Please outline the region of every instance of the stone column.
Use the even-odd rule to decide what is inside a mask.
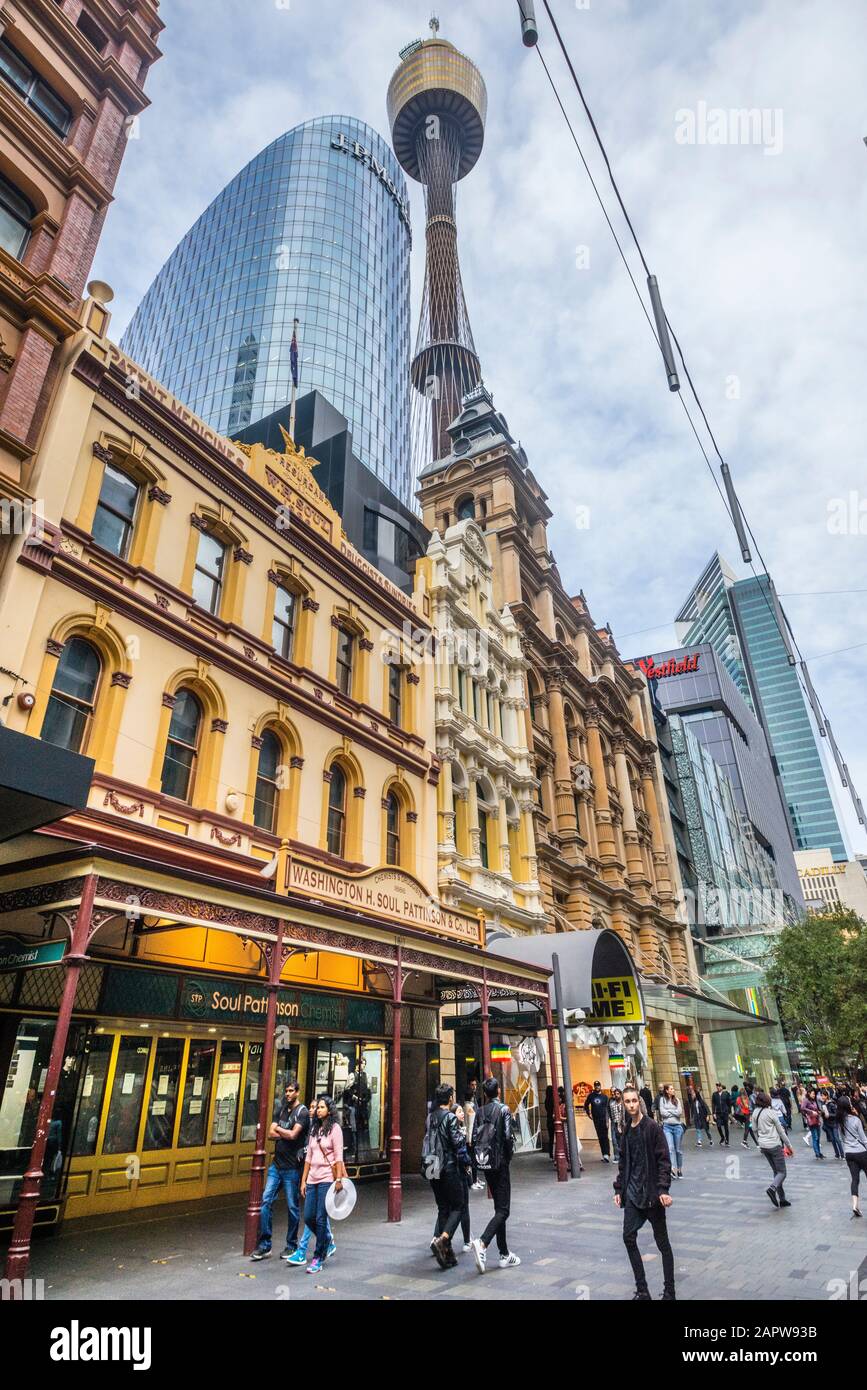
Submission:
[[[648,973],[663,974],[660,957],[657,930],[651,919],[643,916],[640,920],[639,933],[639,939],[643,966]]]
[[[563,678],[560,672],[548,672],[547,677],[549,696],[549,714],[550,730],[555,758],[554,779],[556,828],[558,835],[573,837],[577,832],[577,823],[575,810],[571,764],[566,731],[562,690]]]
[[[656,878],[660,896],[664,898],[672,898],[672,890],[669,861],[661,824],[656,791],[653,759],[647,758],[642,761],[640,770],[645,806],[650,821]]]
[[[477,775],[469,774],[468,807],[468,826],[469,854],[471,858],[478,860],[480,856],[480,836],[478,802],[477,781]]]
[[[588,757],[593,775],[594,787],[595,815],[600,860],[612,862],[616,861],[616,847],[601,739],[599,731],[600,713],[596,707],[588,707],[585,716],[585,724],[587,732]]]
[[[455,832],[452,790],[451,758],[444,755],[441,765],[438,787],[439,817],[438,840],[441,847],[450,850],[455,849]]]
[[[625,857],[628,877],[644,879],[644,868],[641,854],[626,752],[625,738],[617,737],[613,742],[616,778],[623,816],[623,834],[625,846]]]
[[[519,865],[512,866],[508,830],[509,830],[506,806],[506,793],[500,790],[498,794],[498,823],[499,863],[498,867],[501,872],[508,874],[514,879],[520,867]]]

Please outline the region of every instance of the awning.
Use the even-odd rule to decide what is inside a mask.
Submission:
[[[86,806],[94,768],[94,760],[0,726],[0,841],[4,841],[49,823]]]
[[[555,952],[559,960],[564,1012],[581,1009],[586,1017],[577,1021],[585,1027],[640,1025],[646,1021],[641,982],[633,961],[621,938],[610,929],[591,929],[524,937],[490,934],[487,942],[489,952],[527,963],[552,968],[552,957]],[[556,1007],[552,981],[549,986],[552,1008]]]
[[[670,1021],[697,1024],[705,1032],[718,1032],[770,1026],[776,1024],[774,1019],[744,1011],[731,1004],[712,999],[702,993],[683,986],[649,982],[644,980],[643,989],[649,1011],[655,1015],[661,1015]]]

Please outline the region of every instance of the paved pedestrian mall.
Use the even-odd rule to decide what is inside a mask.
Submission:
[[[631,1299],[633,1286],[621,1235],[622,1217],[612,1202],[613,1167],[585,1152],[586,1172],[579,1180],[557,1185],[547,1156],[536,1155],[514,1160],[510,1246],[523,1260],[519,1269],[500,1271],[493,1251],[491,1272],[479,1277],[471,1254],[459,1254],[459,1268],[441,1272],[428,1250],[435,1214],[430,1190],[421,1178],[406,1179],[403,1223],[390,1226],[385,1222],[385,1185],[362,1186],[354,1216],[334,1230],[339,1252],[316,1277],[288,1267],[279,1257],[285,1231],[285,1204],[275,1204],[275,1254],[258,1264],[242,1257],[243,1202],[223,1200],[67,1224],[57,1236],[35,1241],[32,1274],[45,1282],[46,1299],[124,1300],[231,1299],[269,1300],[426,1299]],[[668,1220],[676,1264],[680,1300],[753,1301],[825,1300],[867,1275],[867,1220],[851,1220],[848,1169],[830,1156],[820,1164],[806,1148],[797,1129],[786,1188],[793,1208],[776,1211],[765,1194],[771,1170],[753,1146],[745,1152],[733,1135],[733,1147],[696,1150],[692,1132],[686,1138],[684,1179],[674,1182]],[[661,1295],[661,1266],[648,1226],[638,1237],[653,1295]],[[471,1193],[473,1235],[480,1233],[492,1209],[485,1193]]]

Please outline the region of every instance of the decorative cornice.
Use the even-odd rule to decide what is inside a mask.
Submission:
[[[171,495],[156,484],[152,484],[148,489],[148,500],[158,503],[163,506],[167,506],[172,500]]]
[[[167,708],[173,709],[176,703],[177,697],[176,695],[165,691],[162,696],[162,705]]]
[[[109,464],[113,462],[114,456],[112,450],[98,441],[94,441],[92,447],[92,455],[104,463]]]
[[[233,548],[233,560],[237,563],[242,563],[248,566],[252,564],[253,557],[252,553],[246,550],[242,546],[238,545]]]
[[[307,611],[318,612],[320,608],[320,603],[308,596],[305,596],[302,600],[302,610]]]
[[[228,729],[228,721],[217,718],[213,718],[211,725],[211,732],[216,733],[225,734]]]
[[[359,649],[364,652],[371,652],[374,648],[374,643],[368,639],[363,637],[358,640]]]
[[[354,788],[353,794],[355,798],[360,799],[364,799],[366,796],[366,788],[359,786]]]
[[[301,770],[304,765],[304,757],[296,755],[290,758],[290,769],[295,770]]]
[[[253,735],[251,738],[251,745],[254,750],[261,750],[264,740],[262,736]]]
[[[207,533],[209,529],[209,525],[206,519],[194,512],[190,516],[190,525],[195,529],[203,533]]]
[[[121,671],[117,671],[112,674],[110,685],[120,687],[127,690],[130,687],[132,679],[132,675]]]
[[[410,671],[406,671],[406,678],[408,684],[415,685],[420,684],[420,676],[414,672]]]
[[[48,638],[45,645],[47,654],[59,658],[62,654],[64,648],[64,644],[51,638]]]

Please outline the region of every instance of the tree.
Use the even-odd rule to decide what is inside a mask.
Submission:
[[[778,997],[787,1024],[803,1032],[811,1058],[819,1069],[828,1075],[841,1067],[848,1069],[854,1064],[863,1065],[867,1040],[867,925],[855,912],[843,908],[807,917],[784,928],[774,942],[767,971],[768,984]]]

